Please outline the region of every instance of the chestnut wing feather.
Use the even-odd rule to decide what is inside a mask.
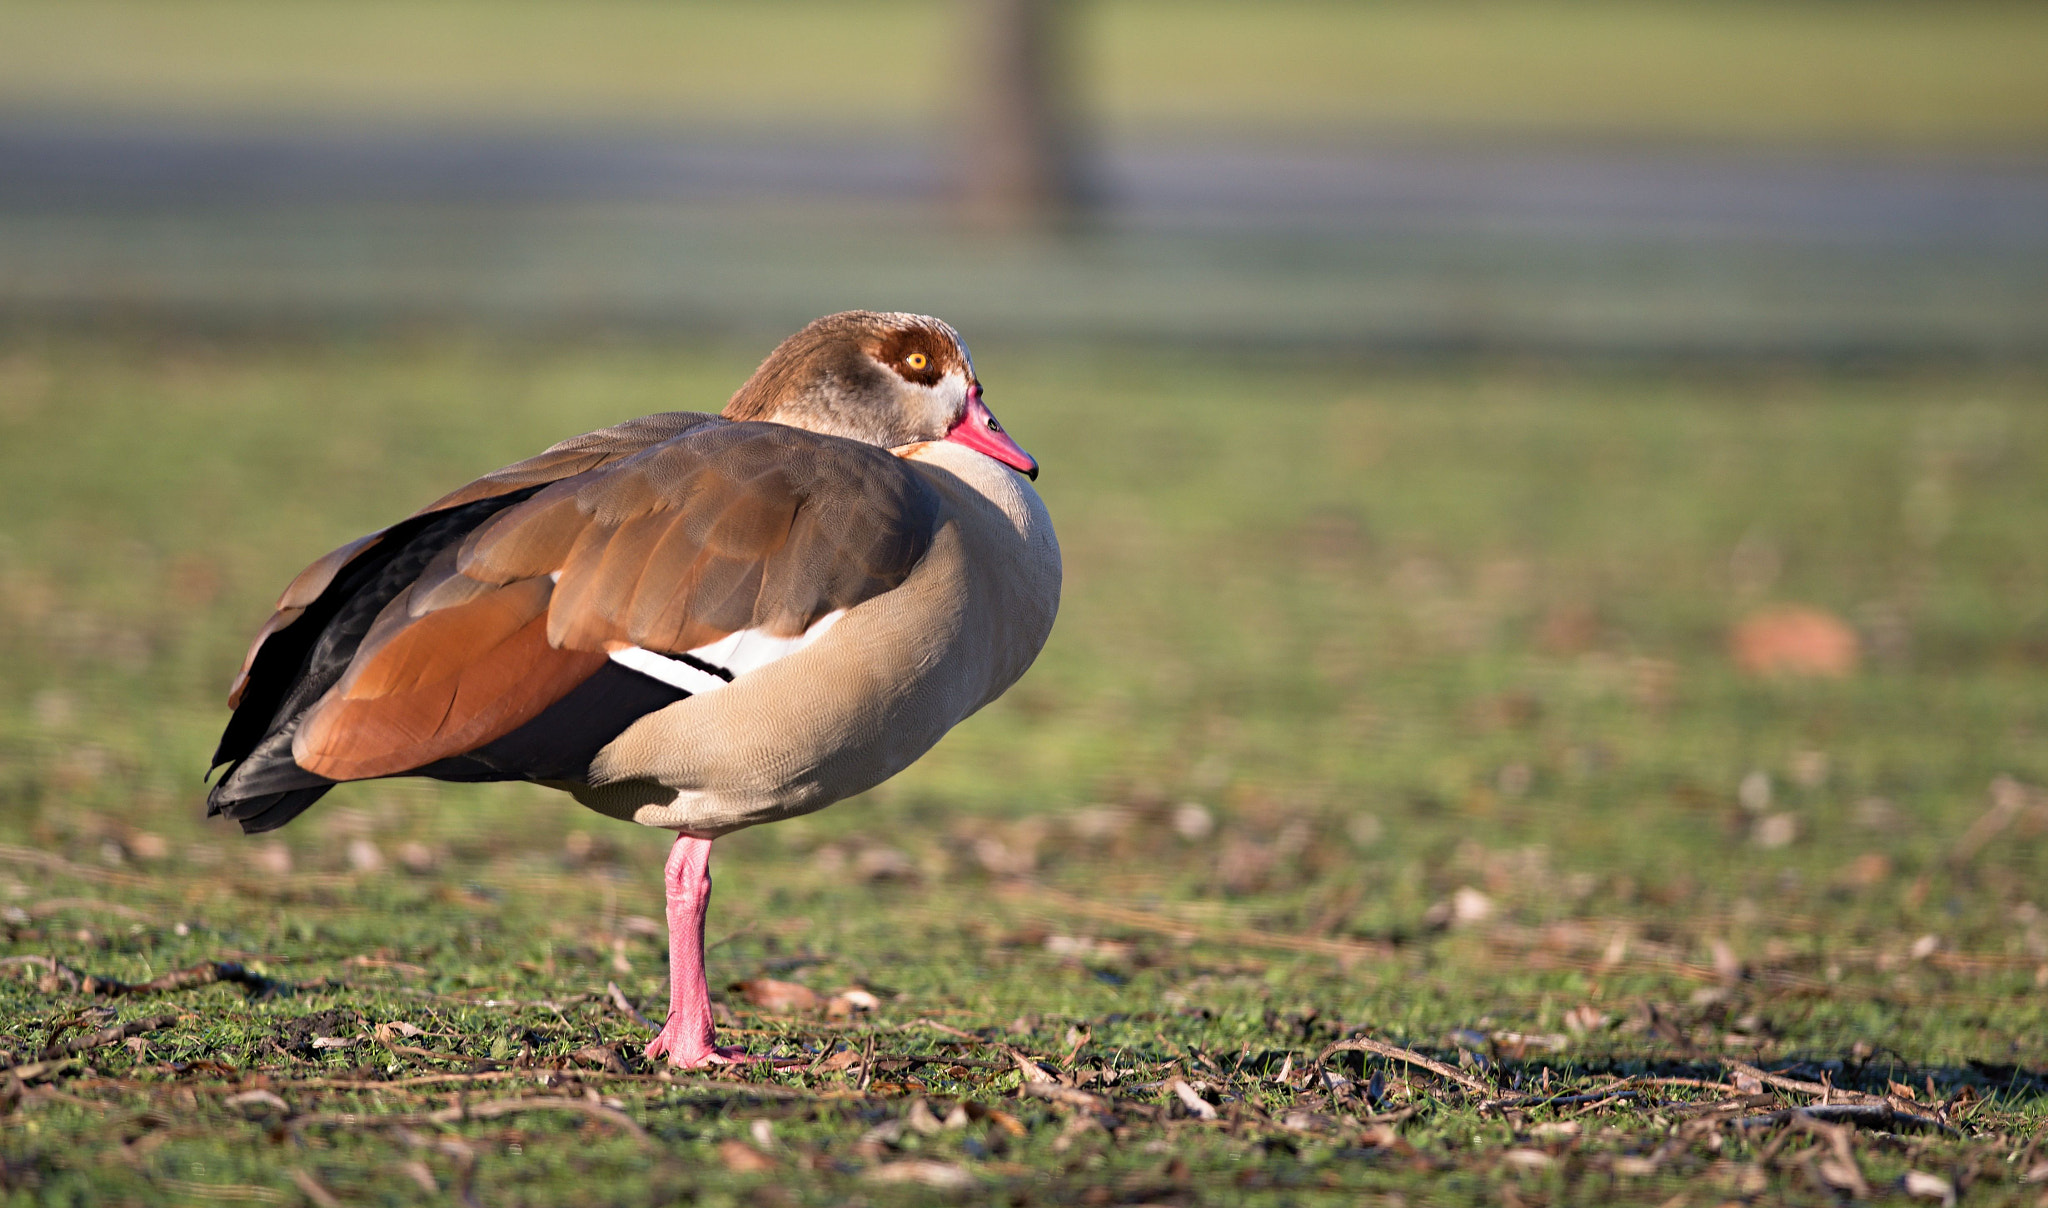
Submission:
[[[304,770],[332,780],[403,774],[478,748],[531,721],[628,646],[679,655],[744,630],[793,638],[828,613],[853,606],[903,582],[930,546],[940,507],[932,489],[884,449],[771,424],[693,426],[664,441],[563,478],[485,519],[385,606],[340,679],[306,714],[292,742],[293,759]]]
[[[597,468],[706,425],[722,425],[725,421],[714,415],[695,412],[666,412],[642,417],[562,441],[535,456],[491,472],[412,514],[411,520],[544,485]],[[294,578],[281,595],[274,612],[254,637],[229,693],[229,708],[238,710],[258,657],[274,634],[291,626],[326,593],[343,571],[384,540],[390,528],[363,536],[321,556]],[[213,761],[215,766],[239,757],[225,740]],[[270,720],[267,710],[256,723]]]

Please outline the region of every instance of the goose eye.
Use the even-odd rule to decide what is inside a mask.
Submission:
[[[927,355],[921,352],[912,352],[905,359],[906,366],[913,370],[923,370],[930,363]]]

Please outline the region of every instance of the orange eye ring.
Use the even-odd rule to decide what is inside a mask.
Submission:
[[[905,357],[904,363],[909,369],[922,371],[930,363],[927,355],[921,352],[912,352]]]

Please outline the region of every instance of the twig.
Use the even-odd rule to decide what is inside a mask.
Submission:
[[[1626,1084],[1638,1086],[1660,1086],[1683,1087],[1710,1090],[1724,1093],[1728,1088],[1726,1083],[1699,1079],[1675,1077],[1635,1077],[1625,1080]]]
[[[922,1025],[966,1042],[998,1050],[1014,1063],[1026,1084],[1051,1083],[1057,1081],[1037,1059],[1006,1043],[981,1037],[927,1018],[921,1018],[901,1026],[905,1028]]]
[[[537,1110],[557,1110],[577,1112],[614,1125],[643,1143],[651,1144],[651,1139],[644,1129],[622,1111],[589,1098],[575,1098],[564,1096],[493,1100],[482,1104],[459,1105],[428,1114],[428,1122],[449,1123],[471,1118],[484,1119]]]
[[[167,1028],[178,1022],[181,1017],[173,1013],[108,1026],[96,1032],[47,1047],[33,1060],[0,1069],[0,1073],[10,1073],[17,1081],[28,1081],[48,1074],[54,1067],[64,1064],[75,1055],[119,1043],[131,1037]]]
[[[1786,1109],[1765,1115],[1741,1118],[1735,1122],[1741,1128],[1771,1127],[1797,1121],[1852,1124],[1869,1127],[1906,1127],[1939,1132],[1952,1136],[1962,1136],[1961,1131],[1933,1117],[1899,1111],[1888,1103],[1872,1104],[1851,1104],[1815,1105]]]
[[[1213,929],[1168,917],[1106,903],[1093,902],[1038,884],[1028,885],[1030,895],[1050,900],[1066,910],[1183,940],[1329,955],[1345,960],[1389,957],[1396,951],[1392,944],[1327,938],[1246,928]]]
[[[1853,1102],[1869,1105],[1884,1105],[1884,1099],[1862,1093],[1791,1078],[1778,1074],[1771,1073],[1731,1058],[1721,1058],[1722,1064],[1736,1074],[1750,1077],[1762,1084],[1793,1092],[1831,1098],[1848,1098]]]
[[[309,1089],[399,1091],[418,1086],[522,1080],[530,1078],[543,1085],[540,1080],[552,1077],[583,1083],[602,1081],[654,1083],[668,1081],[660,1074],[638,1074],[580,1068],[524,1068],[520,1069],[502,1069],[465,1073],[430,1074],[385,1080],[363,1079],[297,1078],[285,1077],[273,1084],[291,1089]]]
[[[38,1060],[51,1060],[119,1043],[131,1037],[167,1028],[178,1022],[181,1016],[174,1014],[165,1014],[107,1027],[89,1035],[51,1046],[38,1055]]]
[[[150,884],[150,878],[127,873],[78,865],[53,854],[12,845],[0,844],[0,861],[36,865],[50,871],[78,878],[128,886],[144,886]]]
[[[402,1045],[392,1041],[379,1038],[378,1043],[395,1055],[408,1056],[441,1061],[460,1063],[474,1063],[482,1059],[459,1054],[434,1051],[414,1046]]]
[[[676,1090],[684,1091],[710,1089],[721,1090],[757,1098],[785,1101],[799,1101],[866,1099],[870,1097],[863,1091],[794,1087],[773,1083],[695,1077],[674,1079],[673,1085]]]
[[[25,955],[0,959],[0,967],[23,965],[39,967],[47,971],[40,987],[49,992],[61,986],[81,993],[106,996],[144,996],[181,991],[223,982],[240,985],[251,998],[288,994],[294,989],[290,984],[267,978],[233,961],[209,961],[185,969],[173,971],[148,981],[133,983],[79,972],[48,956]]]
[[[1333,1054],[1345,1051],[1360,1051],[1413,1065],[1451,1081],[1470,1092],[1483,1096],[1490,1094],[1490,1088],[1453,1068],[1414,1051],[1368,1038],[1361,1037],[1335,1043],[1324,1050],[1314,1064],[1320,1070]]]
[[[631,1004],[615,981],[607,983],[607,992],[612,1003],[620,1010],[643,1027],[658,1034],[662,1029],[654,1024]]]
[[[95,911],[112,914],[133,921],[146,921],[154,916],[147,913],[119,903],[98,899],[76,898],[55,898],[35,903],[28,908],[28,914],[39,918],[69,910]]]
[[[308,1171],[302,1168],[294,1168],[291,1173],[292,1180],[302,1193],[318,1208],[342,1208],[341,1202]]]
[[[301,1116],[291,1121],[292,1127],[407,1127],[416,1125],[455,1123],[470,1119],[489,1119],[522,1112],[551,1110],[577,1112],[614,1125],[644,1144],[651,1144],[651,1139],[644,1129],[623,1112],[591,1099],[565,1096],[537,1096],[494,1100],[479,1104],[461,1104],[431,1112],[402,1115],[378,1116],[347,1112]]]
[[[2010,776],[1998,776],[1991,785],[1992,804],[1966,831],[1953,847],[1949,856],[1951,866],[1960,868],[1968,864],[1982,848],[2013,822],[2033,800],[2035,794],[2025,786]]]
[[[1044,1099],[1061,1105],[1093,1111],[1104,1111],[1108,1105],[1104,1100],[1090,1093],[1049,1081],[1039,1081],[1027,1080],[1018,1087],[1020,1094]]]
[[[1532,1107],[1566,1106],[1591,1103],[1601,1103],[1617,1099],[1640,1099],[1644,1097],[1640,1090],[1624,1088],[1608,1088],[1591,1092],[1548,1095],[1530,1095],[1507,1099],[1489,1100],[1480,1104],[1478,1110],[1483,1112]]]
[[[973,1043],[986,1045],[992,1043],[976,1035],[931,1019],[922,1017],[899,1026],[903,1029],[919,1026],[925,1026],[955,1038]]]

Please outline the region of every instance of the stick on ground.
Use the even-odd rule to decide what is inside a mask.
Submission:
[[[131,983],[77,971],[48,956],[27,955],[0,959],[0,967],[23,965],[43,968],[41,987],[47,993],[63,988],[91,995],[137,997],[181,991],[218,983],[240,985],[252,999],[290,993],[294,987],[253,972],[236,961],[211,961],[174,971],[144,982]]]
[[[1315,1063],[1320,1070],[1332,1055],[1346,1051],[1360,1051],[1416,1066],[1454,1083],[1468,1091],[1483,1096],[1492,1093],[1484,1084],[1447,1065],[1408,1049],[1368,1038],[1355,1038],[1330,1045],[1320,1054]]]

